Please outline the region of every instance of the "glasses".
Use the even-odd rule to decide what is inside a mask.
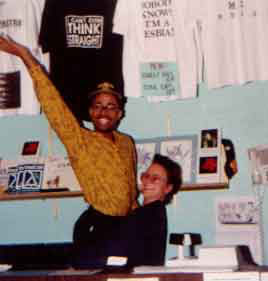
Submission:
[[[163,177],[160,176],[155,174],[150,174],[145,172],[141,174],[141,180],[145,180],[149,181],[154,184],[157,184],[161,182],[167,182],[167,178]]]
[[[104,106],[100,104],[95,104],[90,108],[96,112],[106,111],[109,112],[116,112],[120,110],[119,107],[116,106],[112,104],[107,104],[109,105]]]

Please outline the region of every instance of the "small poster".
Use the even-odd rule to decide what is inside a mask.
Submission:
[[[153,63],[145,63],[141,64],[141,73],[142,95],[145,96],[155,96],[162,97],[160,96],[168,97],[172,96],[177,95],[178,91],[178,77],[177,64],[174,62],[157,62]]]
[[[237,229],[241,227],[239,230],[247,228],[247,230],[251,230],[255,228],[259,221],[259,207],[256,202],[255,198],[247,196],[243,196],[239,197],[227,198],[225,197],[217,199],[216,206],[216,225],[218,231],[227,231]]]

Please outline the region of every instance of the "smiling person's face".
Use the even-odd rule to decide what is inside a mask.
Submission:
[[[152,163],[146,171],[146,172],[142,173],[141,178],[141,186],[140,190],[143,195],[144,200],[144,204],[147,204],[157,200],[163,201],[165,198],[166,194],[170,192],[172,190],[172,186],[168,182],[168,176],[166,171],[165,168],[160,165],[156,163]]]
[[[107,93],[103,92],[105,93],[100,93],[96,95],[96,96],[92,102],[90,107],[89,110],[90,117],[96,131],[102,133],[103,135],[107,135],[111,134],[113,130],[117,128],[118,123],[122,116],[122,109],[120,109],[120,106],[117,99],[113,94]]]

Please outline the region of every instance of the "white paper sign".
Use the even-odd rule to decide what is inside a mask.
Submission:
[[[70,164],[69,158],[65,157],[58,156],[54,156],[46,159],[45,164],[44,178],[43,185],[42,189],[51,188],[67,188],[72,191],[80,191],[81,189],[77,179]]]

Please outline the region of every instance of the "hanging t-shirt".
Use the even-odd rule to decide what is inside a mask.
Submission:
[[[36,98],[31,79],[27,70],[22,61],[14,56],[1,52],[0,55],[0,116],[5,116],[21,114],[30,115],[40,114],[40,106]],[[45,62],[38,44],[38,37],[40,28],[41,16],[43,7],[42,0],[6,0],[0,2],[0,31],[10,36],[14,40],[28,47],[33,54],[41,63]]]
[[[202,48],[198,50],[198,54],[203,54],[204,67],[205,71],[204,75],[210,89],[228,85],[241,84],[252,81],[268,79],[268,0],[189,0],[187,3],[188,7],[186,12],[188,23],[192,22],[196,22],[200,25],[198,38],[200,39],[199,44]]]
[[[66,103],[78,119],[88,120],[88,104],[86,100],[89,91],[96,89],[97,84],[107,80],[114,85],[119,91],[123,88],[122,63],[122,55],[123,41],[121,35],[112,33],[112,21],[115,3],[115,0],[100,0],[96,1],[82,0],[46,0],[42,21],[40,36],[40,42],[44,52],[49,52],[50,56],[50,77],[60,92]]]
[[[116,7],[114,18],[114,32],[124,35],[123,62],[123,72],[125,84],[125,95],[133,97],[147,96],[150,101],[162,101],[191,98],[196,97],[196,92],[198,80],[193,33],[185,31],[183,14],[184,8],[184,2],[168,0],[137,0],[133,1],[123,0],[118,0]]]

